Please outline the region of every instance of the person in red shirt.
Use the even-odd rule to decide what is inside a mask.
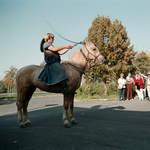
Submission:
[[[135,82],[136,89],[137,95],[138,93],[139,100],[144,100],[143,91],[143,78],[142,80],[141,75],[137,75],[137,79],[133,82]]]
[[[137,72],[134,78],[133,79],[136,86],[137,79],[138,77],[138,73]]]

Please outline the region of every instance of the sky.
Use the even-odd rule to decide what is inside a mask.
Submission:
[[[68,42],[58,36],[56,32],[62,36],[70,40],[77,42],[83,41],[87,36],[88,30],[91,26],[93,21],[98,15],[101,16],[108,17],[113,21],[117,19],[122,22],[123,26],[125,26],[128,33],[128,37],[130,38],[131,45],[134,45],[134,51],[146,51],[150,54],[150,10],[149,8],[150,4],[150,0],[0,0],[0,80],[4,79],[5,73],[12,65],[18,69],[28,65],[40,65],[44,59],[43,53],[40,52],[40,43],[42,39],[46,33],[53,33],[55,36],[54,46],[60,46],[73,43]],[[65,54],[61,56],[62,60],[68,60],[71,55],[78,49],[82,47],[82,45],[78,45],[70,50]],[[46,22],[48,21],[51,25],[51,26]],[[53,27],[55,30],[54,32]]]

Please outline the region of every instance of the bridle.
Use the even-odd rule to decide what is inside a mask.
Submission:
[[[86,44],[84,44],[84,46],[86,50],[88,53],[89,54],[93,56],[94,58],[94,61],[93,62],[95,63],[97,59],[101,54],[100,52],[97,56],[96,56],[90,52],[86,46]],[[80,51],[83,56],[87,62],[91,62],[93,59],[88,59],[84,53],[82,49],[80,49]]]

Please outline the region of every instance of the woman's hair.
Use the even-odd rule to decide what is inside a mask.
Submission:
[[[41,52],[43,52],[43,45],[45,42],[44,38],[41,40],[40,47]]]
[[[47,33],[44,37],[45,42],[46,42],[52,37],[53,39],[54,35],[51,33]]]
[[[41,41],[40,45],[40,49],[42,53],[43,51],[43,44],[48,41],[52,36],[53,39],[54,35],[51,33],[47,33]]]

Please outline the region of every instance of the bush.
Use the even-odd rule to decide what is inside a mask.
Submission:
[[[76,97],[80,99],[85,98],[90,98],[94,99],[101,98],[105,90],[104,88],[104,84],[102,83],[90,83],[86,84],[86,83],[82,85],[77,91]]]
[[[107,85],[107,92],[105,95],[105,85],[104,83],[100,83],[96,82],[98,83],[85,83],[82,85],[80,87],[77,91],[76,98],[81,99],[99,99],[104,97],[108,95],[118,95],[118,87],[117,83],[113,82],[109,83],[109,85]]]
[[[115,82],[111,82],[110,84],[109,82],[107,93],[107,95],[118,94],[118,84]]]
[[[1,80],[0,82],[0,93],[7,93],[7,89],[5,85]]]

